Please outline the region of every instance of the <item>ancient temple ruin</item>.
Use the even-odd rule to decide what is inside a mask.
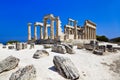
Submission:
[[[80,40],[78,39],[83,40],[96,40],[96,24],[90,21],[91,20],[86,20],[84,24],[84,26],[81,26],[83,27],[77,25],[77,21],[69,18],[68,20],[68,24],[66,25],[65,26],[64,32],[65,36],[65,40],[72,39],[76,39]]]
[[[34,25],[34,39],[31,38],[31,31],[32,23],[28,23],[28,42],[31,41],[35,41],[40,40],[38,41],[49,40],[54,40],[58,41],[57,40],[61,41],[70,40],[78,40],[85,41],[96,40],[96,24],[90,21],[91,20],[86,20],[83,26],[78,26],[77,22],[79,21],[75,20],[74,20],[70,18],[68,20],[68,25],[67,23],[64,27],[64,32],[62,32],[61,23],[61,21],[58,15],[56,18],[53,14],[47,14],[49,15],[45,15],[43,19],[43,22],[35,22]],[[40,28],[40,37],[38,40],[37,35],[37,29],[38,25]],[[50,36],[48,36],[48,27],[50,27]],[[47,21],[50,20],[50,24],[47,24]],[[54,25],[54,22],[56,22],[56,25]],[[56,35],[55,32],[55,31],[56,31]],[[55,29],[57,30],[53,30]]]

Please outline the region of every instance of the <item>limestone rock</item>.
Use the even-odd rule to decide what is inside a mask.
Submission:
[[[34,48],[35,47],[35,43],[31,43],[30,45],[30,49]]]
[[[8,49],[14,49],[14,46],[8,46]]]
[[[103,55],[103,51],[99,50],[95,50],[94,49],[93,54],[102,55]]]
[[[0,62],[0,73],[5,72],[3,71],[8,71],[15,68],[18,64],[19,63],[19,59],[12,56],[10,56],[5,59],[1,61]]]
[[[66,52],[70,54],[74,54],[75,52],[72,48],[72,46],[67,44],[62,44],[65,46]]]
[[[47,49],[48,48],[52,48],[52,45],[48,44],[44,44],[44,48]]]
[[[55,56],[54,57],[53,62],[55,67],[60,74],[66,78],[72,80],[77,80],[79,77],[79,72],[78,71],[70,59],[65,57]]]
[[[38,59],[45,56],[49,56],[49,53],[45,50],[37,50],[33,56],[33,58]]]
[[[52,51],[55,52],[65,54],[66,52],[65,46],[61,45],[55,45],[52,47]]]
[[[83,45],[77,45],[77,49],[83,49],[84,48]]]
[[[100,45],[99,47],[99,51],[100,50],[104,52],[106,51],[106,46],[104,45]]]
[[[22,49],[27,49],[27,43],[22,43]]]
[[[85,49],[91,51],[95,50],[94,49],[94,46],[92,46],[89,44],[84,44]]]
[[[29,66],[25,66],[25,67],[20,69],[13,73],[12,74],[9,79],[10,80],[35,80],[36,76],[36,70],[33,65],[27,65]]]
[[[21,50],[22,48],[22,43],[18,43],[17,41],[16,46],[16,50]]]
[[[6,44],[5,46],[4,44],[2,48],[6,48]]]

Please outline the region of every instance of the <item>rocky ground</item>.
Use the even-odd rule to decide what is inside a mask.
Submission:
[[[34,66],[36,70],[36,80],[67,80],[57,72],[54,66],[53,61],[53,57],[57,55],[57,56],[61,56],[70,58],[74,65],[77,69],[80,76],[81,77],[77,80],[120,80],[120,51],[118,51],[114,53],[107,52],[102,55],[96,55],[91,53],[93,52],[82,49],[77,49],[76,45],[75,47],[74,45],[73,49],[75,52],[75,54],[71,54],[65,53],[67,54],[62,54],[54,52],[51,52],[51,48],[44,48],[43,45],[35,45],[35,48],[33,49],[29,49],[29,45],[27,49],[16,51],[18,50],[13,49],[9,49],[0,47],[0,61],[1,61],[7,57],[9,56],[13,56],[20,59],[19,63],[17,67],[9,71],[7,71],[0,73],[0,80],[9,80],[10,77],[12,73],[16,72],[20,68],[22,68],[28,65],[34,65]],[[33,58],[34,53],[38,50],[45,50],[50,53],[48,54],[50,55],[37,59]]]

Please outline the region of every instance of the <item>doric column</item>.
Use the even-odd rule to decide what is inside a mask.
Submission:
[[[88,41],[90,39],[89,36],[89,26],[88,29]]]
[[[85,32],[84,39],[87,39],[87,29],[85,25]]]
[[[35,24],[34,27],[34,40],[37,40],[37,28]]]
[[[94,40],[94,29],[92,29],[92,37]]]
[[[90,27],[90,34],[92,40],[92,29]]]
[[[94,39],[94,29],[92,29],[92,39]]]
[[[48,39],[47,27],[46,19],[44,19],[44,35],[43,39]]]
[[[89,37],[91,40],[91,28],[89,26]]]
[[[75,19],[74,24],[74,39],[77,39],[78,36],[76,35],[78,34],[77,31],[77,21]]]
[[[68,29],[68,38],[69,40],[70,31],[69,26]]]
[[[95,30],[93,28],[93,39],[95,39],[95,34],[94,36],[95,32],[94,34]]]
[[[58,39],[59,34],[60,36],[59,31],[60,21],[59,17],[56,17],[56,38]],[[66,35],[66,30],[65,33]]]
[[[94,39],[94,31],[92,27],[92,39]]]
[[[94,39],[96,39],[96,29],[94,29]]]
[[[50,31],[51,29],[50,34],[51,37],[49,38],[54,39],[54,19],[51,19],[51,28]]]
[[[44,27],[40,26],[40,39],[43,39],[43,29],[42,28]]]
[[[91,39],[93,39],[92,36],[92,27],[91,30]]]
[[[31,40],[31,24],[33,23],[28,23],[28,41]]]
[[[87,35],[86,33],[86,39],[88,39],[88,25],[86,28],[87,33],[86,31]]]

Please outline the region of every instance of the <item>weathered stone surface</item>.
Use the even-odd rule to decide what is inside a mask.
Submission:
[[[14,46],[8,46],[8,49],[14,49]]]
[[[100,50],[104,52],[106,51],[106,46],[104,45],[100,45],[99,47],[99,51]]]
[[[79,44],[78,46],[77,44],[77,49],[83,49],[85,47],[81,44]]]
[[[10,56],[5,59],[1,61],[0,62],[0,73],[5,72],[3,71],[8,71],[15,68],[18,64],[19,63],[19,59],[12,56]]]
[[[4,44],[2,48],[6,48],[6,44],[5,46]]]
[[[77,80],[79,77],[79,72],[78,71],[70,59],[65,57],[55,56],[54,57],[53,62],[55,67],[59,73],[63,76],[68,79],[75,80]]]
[[[84,44],[85,49],[91,51],[95,50],[94,49],[94,46],[92,46],[89,44]]]
[[[105,46],[109,49],[113,49],[111,48],[114,46],[110,45]]]
[[[26,49],[27,47],[27,43],[22,43],[22,49]]]
[[[37,50],[33,56],[33,58],[38,59],[45,56],[49,56],[49,53],[45,50]]]
[[[45,49],[50,48],[52,48],[52,45],[48,44],[45,44],[43,45]]]
[[[55,45],[52,47],[52,51],[55,52],[65,54],[66,52],[65,46],[61,45]]]
[[[34,48],[35,44],[36,43],[31,43],[30,45],[30,49]]]
[[[113,47],[113,49],[120,50],[120,47]]]
[[[10,80],[35,80],[36,76],[36,70],[33,65],[29,65],[25,67],[20,69],[14,73],[13,72],[9,79]]]
[[[65,46],[66,52],[70,54],[74,54],[75,52],[70,45],[66,44],[62,44]]]
[[[103,55],[103,51],[99,50],[95,50],[94,49],[93,54],[102,55]]]
[[[16,50],[21,50],[22,48],[22,43],[16,43]]]

